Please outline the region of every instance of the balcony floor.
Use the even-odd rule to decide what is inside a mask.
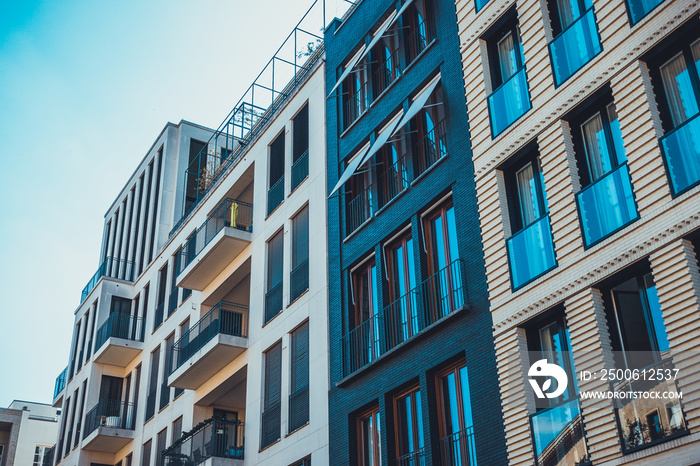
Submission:
[[[122,367],[126,367],[130,363],[143,351],[143,342],[113,337],[111,337],[96,351],[94,361],[98,363]]]
[[[84,450],[100,452],[115,453],[123,448],[134,439],[134,431],[132,430],[103,426],[100,426],[84,439],[82,449]]]

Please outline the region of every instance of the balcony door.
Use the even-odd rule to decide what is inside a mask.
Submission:
[[[441,371],[436,376],[439,427],[440,431],[440,444],[441,464],[445,466],[476,466],[476,458],[473,423],[468,371],[463,361],[458,364]]]
[[[408,234],[396,240],[386,248],[387,264],[387,273],[389,297],[390,304],[387,308],[384,316],[386,323],[389,341],[393,343],[392,346],[406,340],[418,332],[419,327],[415,289],[416,285],[413,246],[410,230]]]

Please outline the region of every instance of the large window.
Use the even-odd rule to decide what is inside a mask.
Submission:
[[[506,186],[511,224],[513,234],[507,241],[507,245],[512,285],[513,289],[518,289],[556,266],[551,229],[547,212],[548,211],[543,177],[538,158],[534,154],[520,159],[511,167],[505,171]]]
[[[370,60],[373,94],[374,100],[397,79],[401,73],[399,29],[394,26],[387,31],[379,41],[371,50],[371,60]]]
[[[309,421],[309,325],[308,322],[297,329],[291,334],[291,357],[290,366],[291,370],[290,379],[289,416],[289,431],[292,432],[306,425]]]
[[[393,347],[417,333],[419,329],[417,299],[415,290],[416,286],[416,279],[413,243],[409,229],[407,234],[395,240],[386,246],[387,276],[387,283],[388,295],[390,304],[385,308],[383,316],[387,334],[388,346]]]
[[[408,161],[406,155],[406,141],[403,135],[403,130],[399,130],[393,138],[393,141],[389,142],[382,147],[379,153],[379,163],[377,167],[378,177],[378,203],[380,208],[387,204],[406,188],[408,188],[409,183],[408,170]]]
[[[292,268],[290,276],[290,301],[294,301],[305,291],[309,289],[309,207],[307,205],[292,218]]]
[[[282,230],[271,238],[267,244],[268,253],[267,270],[267,290],[266,294],[264,323],[268,322],[283,310],[283,275],[284,235]]]
[[[33,462],[33,466],[43,466],[45,456],[48,458],[47,454],[51,447],[38,445],[35,448]],[[2,450],[3,446],[0,444],[0,464],[2,464]]]
[[[428,100],[425,106],[417,115],[413,121],[412,129],[416,131],[414,135],[414,146],[413,150],[414,166],[414,179],[418,177],[427,170],[439,160],[447,154],[446,137],[446,124],[444,107],[443,102],[443,88],[439,84]]]
[[[374,261],[370,260],[354,269],[350,274],[351,296],[350,308],[352,312],[350,322],[350,332],[344,336],[346,374],[351,373],[376,359],[380,355],[379,336],[379,321],[380,303],[376,289],[377,273]]]
[[[309,170],[309,160],[308,156],[309,146],[309,118],[308,103],[297,113],[293,120],[292,164],[291,173],[291,190],[293,191],[303,180],[307,178]]]
[[[423,464],[425,455],[424,447],[423,416],[421,402],[421,391],[416,387],[398,396],[394,400],[394,407],[396,423],[395,427],[396,455],[396,464],[402,466],[411,466]]]
[[[345,200],[346,232],[347,236],[366,222],[373,214],[373,204],[371,182],[371,171],[369,163],[364,163],[350,178],[345,185],[345,191],[344,196]],[[355,157],[362,157],[365,152],[361,151]]]
[[[381,447],[381,416],[378,408],[375,408],[358,417],[357,422],[357,430],[358,466],[382,466]]]
[[[343,125],[343,129],[347,129],[355,121],[369,108],[369,95],[367,87],[367,72],[368,68],[364,58],[358,65],[358,69],[354,70],[350,74],[344,81],[341,87],[342,91]]]
[[[141,466],[151,466],[151,462],[152,440],[150,439],[145,443],[143,445],[141,459]]]
[[[264,378],[263,383],[264,387],[262,420],[261,425],[261,449],[265,448],[279,440],[281,435],[281,369],[282,347],[281,343],[277,343],[264,353]]]
[[[157,436],[156,464],[159,465],[163,464],[162,453],[166,447],[167,435],[167,427],[158,433]]]
[[[436,373],[439,429],[440,435],[440,442],[441,464],[448,466],[477,466],[476,458],[473,422],[468,371],[463,362]]]
[[[285,133],[281,132],[269,146],[269,181],[267,211],[268,216],[281,204],[284,198],[285,149]]]
[[[665,134],[660,141],[665,156],[666,166],[673,193],[677,195],[700,183],[700,116],[700,54],[700,38],[680,48],[670,51],[666,48],[659,54],[663,56],[659,61],[658,71],[653,72],[653,80],[660,107]],[[677,36],[676,42],[690,42],[687,36]],[[663,62],[669,55],[671,58]]]
[[[574,125],[574,138],[581,182],[583,188],[577,195],[577,200],[585,244],[591,246],[638,218],[624,147],[615,105],[610,103],[595,108],[592,112],[586,112]]]
[[[410,64],[426,49],[435,38],[435,29],[433,25],[432,12],[432,2],[429,0],[415,0],[404,15],[404,27],[406,27],[405,41],[406,55],[406,63]]]

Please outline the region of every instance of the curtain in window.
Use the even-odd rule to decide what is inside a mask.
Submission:
[[[501,82],[506,82],[519,68],[517,55],[519,51],[515,49],[518,45],[511,31],[505,37],[498,42],[498,53],[501,78]]]
[[[617,164],[621,164],[627,161],[620,125],[615,105],[611,103],[607,106],[606,110],[611,132],[614,151]]]
[[[598,113],[582,125],[582,130],[586,154],[591,182],[594,182],[607,173],[612,170],[613,164],[612,155],[609,151],[602,119],[600,113]]]
[[[677,127],[683,123],[689,118],[698,112],[698,106],[696,97],[694,93],[688,68],[682,53],[680,53],[662,66],[660,70],[666,96],[674,127]],[[700,54],[700,43],[694,45],[693,52],[696,57]]]
[[[534,176],[533,164],[529,163],[516,173],[516,181],[522,218],[523,228],[529,225],[542,216],[538,200],[537,186]]]

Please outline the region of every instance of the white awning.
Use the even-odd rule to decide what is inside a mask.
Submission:
[[[370,148],[367,153],[363,157],[363,161],[359,164],[361,165],[366,162],[377,152],[384,146],[391,136],[395,134],[400,118],[395,118],[378,136],[375,140],[374,144]]]
[[[403,13],[412,2],[414,0],[407,0],[398,12],[394,11],[389,17],[389,18],[374,36],[369,45],[363,48],[361,52],[349,63],[331,91],[328,95],[327,98],[331,96],[333,93],[352,71],[358,62],[363,59],[378,42],[382,38],[385,33]]]
[[[426,105],[427,101],[437,86],[440,82],[440,78],[439,76],[416,97],[411,105],[408,110],[401,119],[401,120],[395,129],[400,129],[405,125]]]
[[[329,197],[333,195],[343,184],[347,182],[350,178],[357,170],[362,163],[365,157],[366,152],[371,148],[367,145],[367,149],[362,150],[361,152],[350,161],[342,175],[332,191],[329,196]]]

